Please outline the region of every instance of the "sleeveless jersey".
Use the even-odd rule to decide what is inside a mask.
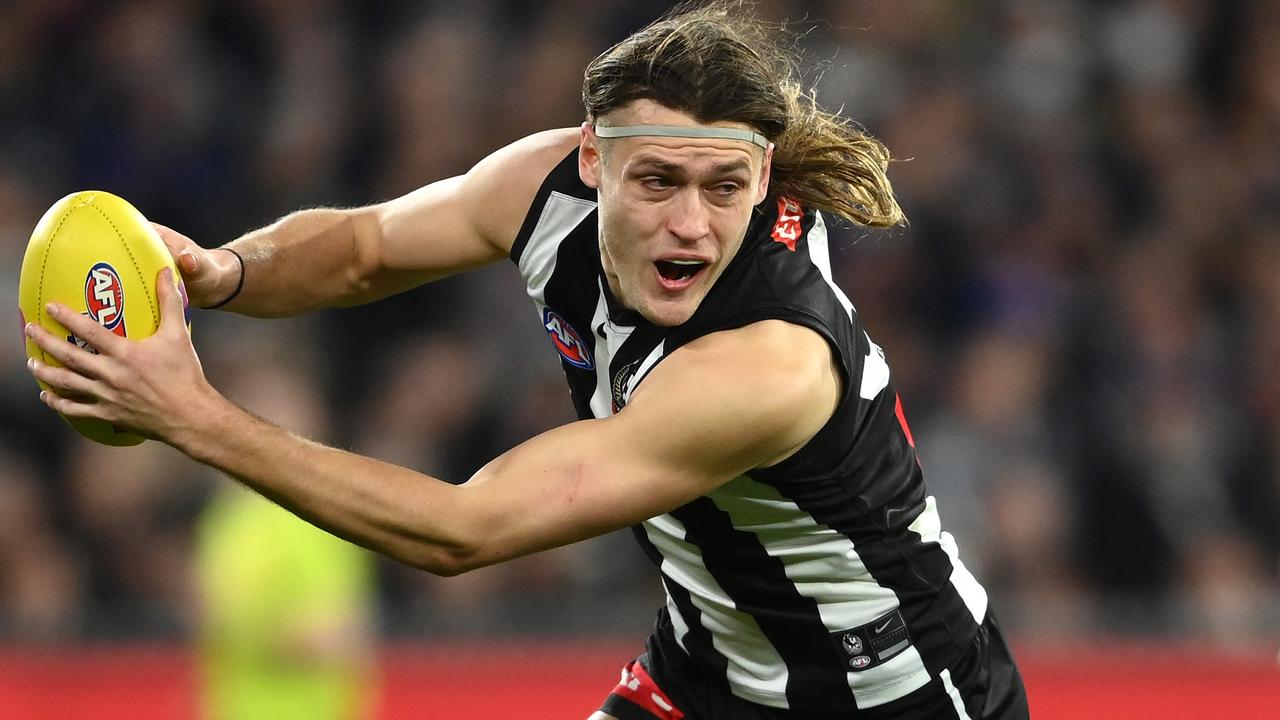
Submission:
[[[941,527],[933,496],[927,496],[911,437],[882,350],[870,340],[846,294],[833,282],[823,216],[788,200],[771,198],[755,210],[741,247],[687,323],[669,328],[652,325],[614,299],[603,276],[598,243],[597,194],[579,180],[576,150],[547,175],[510,251],[562,363],[579,418],[601,418],[620,411],[647,374],[663,359],[697,337],[767,319],[779,319],[812,329],[828,341],[843,377],[843,392],[832,418],[801,450],[777,465],[750,471],[692,502],[635,526],[635,535],[660,572],[667,600],[652,641],[690,672],[752,703],[796,711],[857,717],[858,708],[891,708],[892,702],[948,674],[986,616],[987,594],[958,558],[956,543]]]

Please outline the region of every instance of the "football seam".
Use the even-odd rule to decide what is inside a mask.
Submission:
[[[43,326],[43,319],[46,313],[46,304],[43,300],[43,288],[48,258],[51,254],[52,246],[57,239],[59,230],[75,208],[68,208],[61,216],[53,231],[49,236],[49,240],[42,255],[40,270],[38,277],[37,293],[36,297],[40,300],[37,310],[37,324]],[[38,351],[44,364],[49,364],[49,358],[43,350],[37,346]]]
[[[131,266],[145,290],[148,285],[138,266],[138,262],[123,235],[108,215],[91,202],[88,206],[93,208],[112,228],[129,257]],[[143,297],[147,300],[149,308],[153,316],[153,323],[158,331],[160,319],[157,307],[151,301],[149,293],[143,292]]]

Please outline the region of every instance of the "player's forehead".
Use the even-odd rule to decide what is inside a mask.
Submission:
[[[763,151],[748,141],[719,137],[687,137],[644,134],[603,140],[612,159],[623,164],[628,168],[641,165],[670,170],[730,172],[736,170],[751,172],[758,170],[763,160]],[[597,121],[598,125],[609,127],[653,126],[667,128],[724,128],[741,131],[752,131],[748,125],[729,121],[704,123],[681,111],[672,109],[650,100],[641,99],[603,115]]]
[[[745,182],[759,170],[759,163],[753,159],[750,152],[733,148],[714,148],[683,146],[674,147],[665,143],[644,143],[637,146],[619,158],[624,172],[641,174],[650,172],[683,177],[720,177],[739,176]]]

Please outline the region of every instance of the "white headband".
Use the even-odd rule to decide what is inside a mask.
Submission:
[[[769,142],[762,134],[748,130],[733,128],[701,126],[636,125],[611,127],[594,126],[594,132],[599,137],[609,139],[626,137],[647,136],[719,139],[746,141],[767,150]]]

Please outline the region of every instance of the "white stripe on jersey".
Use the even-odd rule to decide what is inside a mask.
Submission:
[[[987,593],[959,558],[958,546],[950,533],[941,531],[940,517],[936,509],[936,501],[934,495],[926,496],[925,509],[909,526],[910,530],[919,534],[924,542],[937,542],[947,554],[953,567],[950,579],[978,624],[984,621],[988,603]]]
[[[944,688],[951,700],[957,715],[958,720],[971,720],[964,706],[963,701],[957,689],[952,682],[949,669],[943,669],[940,674],[940,678]]]
[[[669,589],[666,585],[667,581],[663,575],[663,587],[666,598],[666,603],[669,616],[671,620],[676,641],[685,652],[689,654],[689,648],[683,640],[690,630],[683,616],[680,612],[673,599]]]
[[[816,600],[823,625],[832,633],[860,626],[899,607],[897,596],[892,590],[881,586],[870,575],[852,542],[844,535],[820,523],[772,487],[741,475],[707,495],[729,517],[735,528],[755,534],[768,554],[780,560],[798,593]],[[913,645],[884,664],[859,672],[846,672],[847,679],[858,706],[864,708],[880,705],[902,697],[927,683],[930,675]]]
[[[625,339],[625,335],[620,337],[606,329],[603,339],[595,329],[607,326],[608,316],[607,300],[602,288],[598,296],[595,310],[591,322],[591,327],[587,329],[594,341],[593,359],[595,363],[596,387],[589,402],[590,409],[595,418],[605,418],[612,415],[610,376],[610,364],[614,353]]]
[[[640,382],[665,354],[665,339],[663,339],[640,364],[633,376],[630,380],[627,387],[625,398],[629,401],[631,395]]]
[[[860,389],[860,397],[866,400],[874,400],[887,385],[890,377],[890,371],[881,348],[866,335],[866,339],[869,345],[869,349],[865,359]]]
[[[594,355],[596,366],[596,384],[589,406],[594,417],[599,418],[610,417],[613,413],[613,390],[611,365],[614,356],[635,330],[634,326],[617,325],[609,319],[604,280],[597,279],[598,297],[593,317],[591,331],[594,341]],[[641,366],[641,371],[645,372],[663,356],[664,341],[655,348]],[[620,398],[625,406],[641,374],[637,371],[630,379]],[[601,338],[600,330],[605,334]]]
[[[808,249],[810,259],[845,309],[851,321],[853,317],[853,305],[841,288],[834,282],[832,274],[828,244],[828,235],[823,217],[820,212],[815,212],[814,224],[806,237],[806,245]]]
[[[854,310],[851,301],[834,280],[832,275],[827,230],[821,212],[815,212],[814,224],[806,238],[809,258],[843,307],[852,323]],[[872,400],[886,387],[889,379],[889,369],[881,349],[867,336],[870,347],[865,363],[860,388],[860,395],[863,399]]]
[[[700,622],[711,635],[713,646],[727,661],[726,678],[734,694],[747,700],[774,707],[788,707],[786,695],[788,668],[776,650],[768,641],[752,616],[737,609],[736,605],[706,568],[699,548],[685,540],[685,527],[668,513],[647,520],[642,523],[650,541],[663,557],[660,569],[664,576],[688,591],[691,601],[701,611]],[[683,627],[687,634],[688,619],[682,617],[668,593],[668,607],[676,628]]]
[[[547,199],[546,203],[519,259],[519,269],[527,284],[529,296],[537,302],[539,315],[545,305],[545,288],[554,271],[560,242],[596,208],[596,203],[553,191]]]

